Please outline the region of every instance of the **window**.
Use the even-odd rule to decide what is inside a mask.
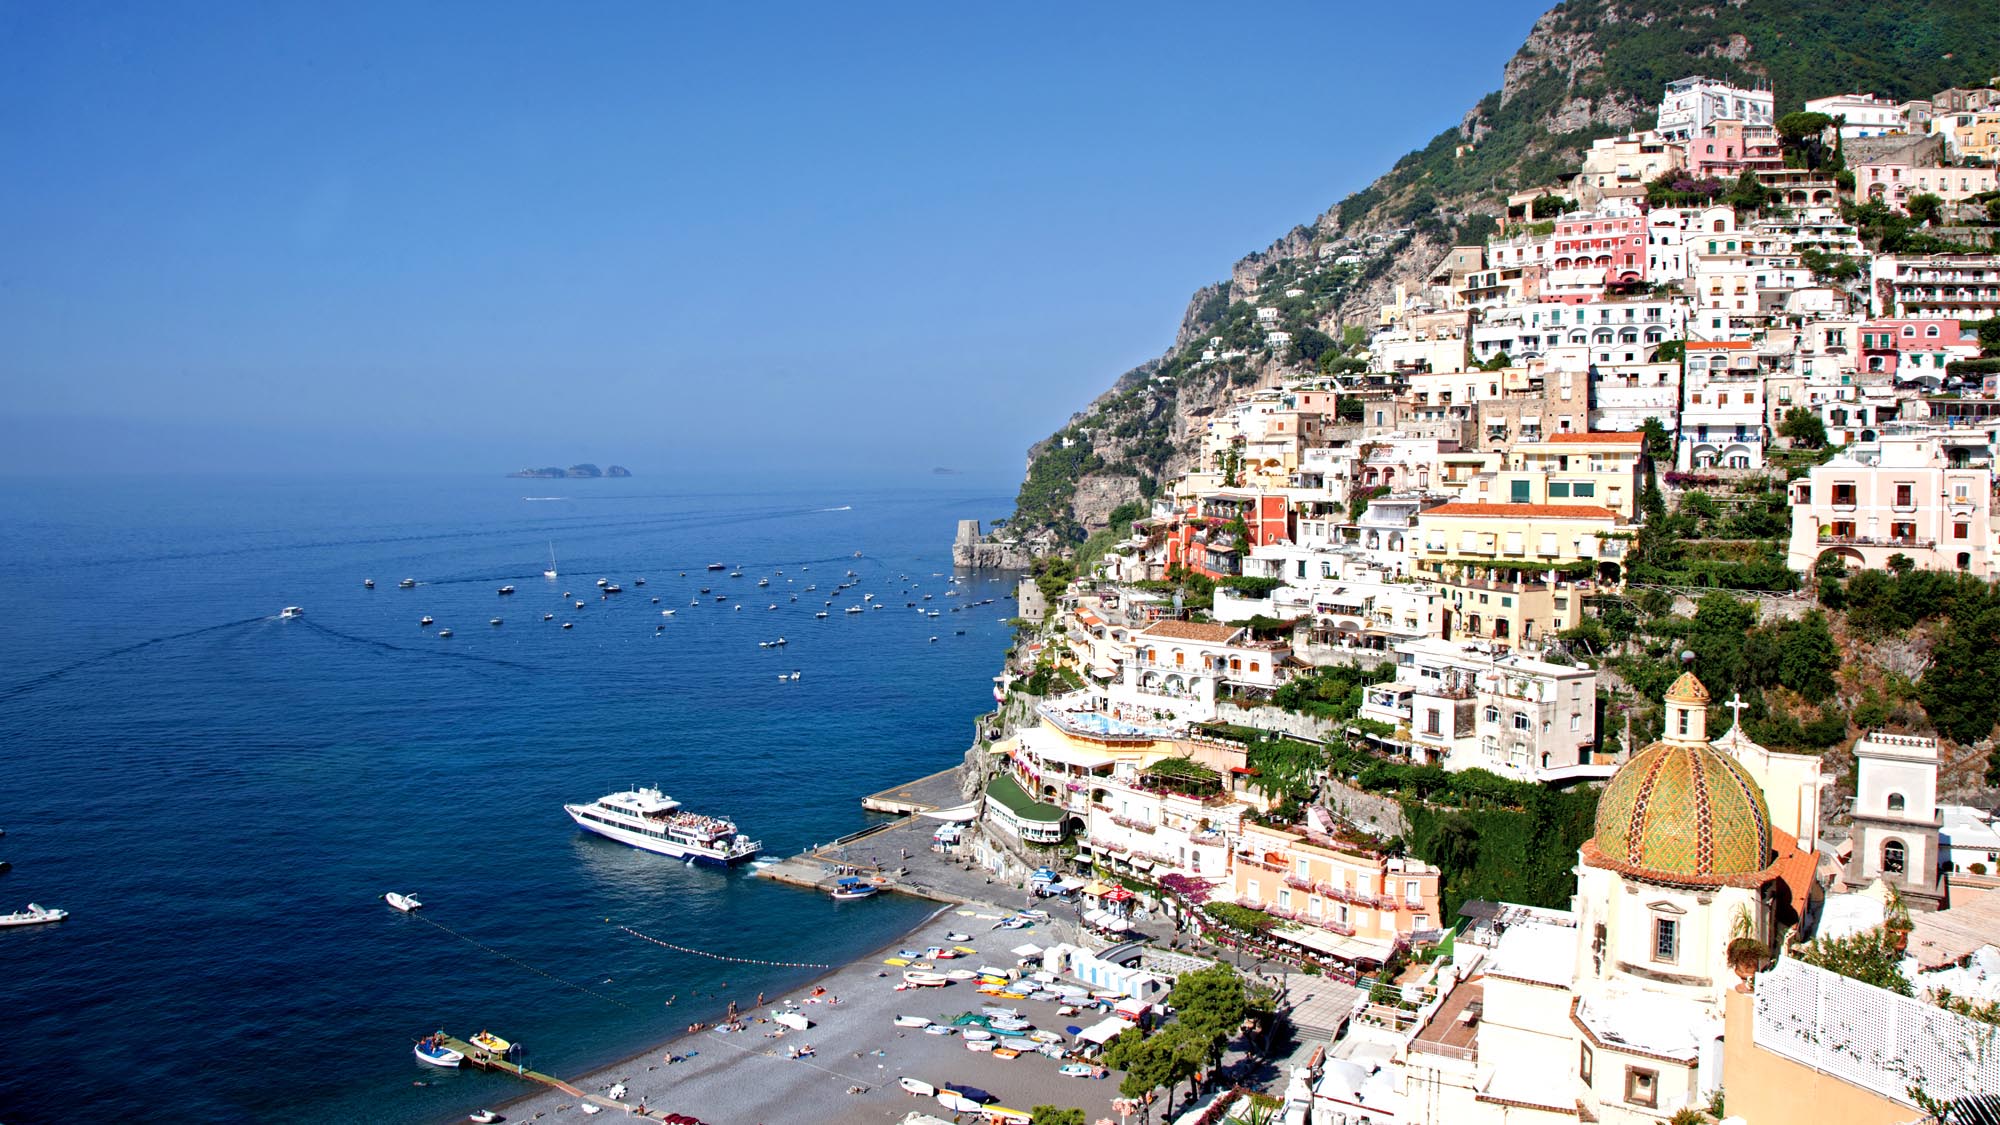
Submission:
[[[1678,918],[1654,917],[1654,943],[1653,960],[1671,963],[1678,961]]]
[[[1964,522],[1956,522],[1953,526],[1954,533],[1953,536],[1956,539],[1967,539],[1969,532],[1969,524]]]
[[[1405,886],[1405,902],[1411,906],[1422,906],[1422,884],[1416,880],[1408,880]]]
[[[1913,506],[1913,485],[1905,483],[1900,483],[1895,486],[1895,505],[1899,507],[1908,507]]]
[[[1658,1100],[1658,1077],[1656,1071],[1627,1066],[1626,1070],[1625,1099],[1629,1104],[1656,1109]]]
[[[1515,730],[1525,731],[1530,729],[1531,723],[1529,716],[1523,712],[1518,712],[1513,715],[1513,725]]]
[[[1677,733],[1684,736],[1689,734],[1689,714],[1687,710],[1682,709],[1677,712],[1678,718],[1678,729]]]
[[[1573,486],[1573,496],[1580,498],[1587,497],[1594,497],[1594,491],[1595,487],[1594,483],[1588,482],[1575,482]]]
[[[1290,909],[1292,904],[1292,897],[1290,889],[1280,889],[1278,892],[1278,907],[1285,909]]]
[[[1907,868],[1907,855],[1905,846],[1898,840],[1892,839],[1885,842],[1882,851],[1882,869],[1884,874],[1904,874]]]
[[[1298,878],[1303,880],[1309,878],[1309,861],[1304,858],[1298,858],[1295,863],[1295,873]]]
[[[1570,721],[1569,728],[1571,732],[1575,732],[1580,731],[1580,726],[1581,718],[1580,713],[1574,713],[1569,717]]]
[[[1887,808],[1891,811],[1904,811],[1906,807],[1906,800],[1903,794],[1897,793],[1891,793],[1887,799]]]
[[[1436,709],[1426,709],[1426,733],[1435,736],[1441,733],[1440,723],[1441,713]],[[1477,630],[1477,620],[1475,616],[1473,628]]]
[[[1855,506],[1855,485],[1851,483],[1835,483],[1832,487],[1832,503],[1837,506]]]
[[[1571,495],[1569,482],[1551,482],[1548,486],[1548,493],[1551,498],[1567,498]]]
[[[1528,480],[1515,480],[1510,483],[1510,501],[1514,503],[1529,503],[1531,499],[1531,492],[1532,482]]]
[[[1587,1084],[1592,1083],[1594,1062],[1594,1054],[1588,1042],[1580,1042],[1579,1075],[1583,1082]]]
[[[1497,707],[1489,706],[1484,709],[1484,718],[1487,723],[1498,723],[1500,719],[1500,713]]]

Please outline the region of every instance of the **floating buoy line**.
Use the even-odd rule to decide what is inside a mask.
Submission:
[[[628,934],[659,946],[683,953],[731,963],[790,968],[830,969],[835,966],[825,964],[788,962],[731,956],[685,947],[650,936],[628,926],[620,925],[616,927]]]
[[[406,916],[426,923],[483,951],[505,960],[540,976],[592,997],[631,1010],[631,1005],[552,974],[527,963],[512,955],[489,946],[455,930],[424,913],[411,913]]]

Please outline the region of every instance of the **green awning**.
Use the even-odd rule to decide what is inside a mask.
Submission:
[[[1021,819],[1052,823],[1060,822],[1066,814],[1061,808],[1037,801],[1021,788],[1011,775],[1003,772],[995,777],[986,790],[988,798],[1000,803]]]

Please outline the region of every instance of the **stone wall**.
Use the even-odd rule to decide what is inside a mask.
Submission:
[[[1322,802],[1338,816],[1360,827],[1386,835],[1404,836],[1408,828],[1399,803],[1393,798],[1356,789],[1336,779],[1329,779],[1323,790]]]
[[[1247,708],[1223,701],[1218,701],[1218,718],[1223,722],[1276,732],[1317,742],[1329,742],[1340,738],[1341,724],[1288,711],[1274,706]]]

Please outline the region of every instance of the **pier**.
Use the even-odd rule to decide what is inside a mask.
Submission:
[[[451,1035],[443,1035],[440,1040],[447,1047],[464,1055],[464,1064],[480,1069],[518,1076],[526,1080],[550,1087],[580,1098],[585,1098],[608,1108],[617,1107],[618,1103],[586,1094],[581,1090],[558,1078],[497,1057],[485,1049]]]
[[[837,879],[847,874],[881,880],[882,889],[949,904],[989,901],[994,889],[981,873],[977,876],[931,848],[931,835],[937,823],[919,814],[964,804],[959,787],[957,766],[863,797],[862,806],[870,811],[897,815],[898,819],[873,825],[757,870],[759,876],[818,891],[830,891]]]

